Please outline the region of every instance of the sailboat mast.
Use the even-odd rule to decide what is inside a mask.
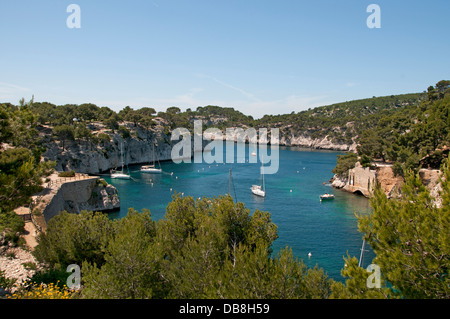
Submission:
[[[229,172],[229,191],[228,193],[231,197],[231,175],[232,177],[231,173],[232,175],[231,169],[230,167]]]
[[[152,148],[152,154],[153,152],[152,156],[153,162],[152,164],[156,167],[156,163],[155,158],[156,157],[155,154],[155,144],[153,141]]]
[[[123,173],[124,163],[123,148],[123,143],[121,143],[121,155],[122,167],[122,171]]]
[[[263,156],[261,156],[261,167],[262,181],[262,185],[264,193],[265,191],[265,185],[264,174],[265,176],[264,171],[264,165]]]
[[[361,251],[361,253],[359,261],[359,263],[358,267],[361,267],[363,256],[365,248],[365,239],[364,237],[362,246]]]
[[[263,190],[265,193],[265,185],[264,174],[265,176],[264,171],[264,166],[262,166],[262,174],[263,186]]]

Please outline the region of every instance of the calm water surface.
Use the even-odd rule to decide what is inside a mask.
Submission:
[[[251,185],[261,183],[260,163],[248,163],[249,155],[247,148],[246,157],[236,158],[234,164],[181,163],[161,162],[164,174],[153,174],[139,173],[139,166],[129,166],[132,180],[116,180],[105,176],[106,181],[115,186],[118,190],[122,208],[120,212],[110,214],[111,218],[120,218],[126,215],[129,206],[139,210],[146,208],[150,209],[153,218],[157,220],[164,217],[166,207],[175,191],[196,198],[205,196],[212,197],[229,193],[229,170],[232,169],[232,181],[231,194],[253,211],[257,209],[270,212],[274,223],[278,226],[278,238],[273,245],[274,251],[287,246],[291,247],[294,255],[302,259],[310,267],[317,265],[325,270],[329,276],[337,280],[342,280],[340,272],[344,264],[343,258],[348,253],[359,258],[363,235],[358,232],[355,214],[368,214],[370,210],[369,201],[365,198],[334,189],[327,183],[333,175],[331,171],[335,166],[338,152],[324,151],[314,151],[297,148],[279,147],[279,169],[277,174],[265,175],[266,198],[261,198],[253,195],[250,190]],[[335,194],[335,200],[320,202],[319,194],[330,193]],[[364,258],[364,267],[370,264],[374,255],[369,249]]]

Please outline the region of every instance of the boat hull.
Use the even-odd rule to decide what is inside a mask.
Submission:
[[[117,174],[112,174],[111,177],[113,179],[129,179],[132,178],[128,175],[124,174],[120,174],[116,173]]]
[[[260,186],[253,186],[251,189],[252,193],[257,196],[264,197],[265,197],[265,191],[262,190]]]
[[[160,169],[141,169],[140,172],[145,173],[149,173],[158,174],[162,173],[162,170]]]

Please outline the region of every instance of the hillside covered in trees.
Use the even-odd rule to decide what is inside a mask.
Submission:
[[[338,146],[348,145],[337,149],[346,149],[358,143],[366,130],[378,127],[378,123],[395,116],[405,115],[427,99],[427,93],[413,93],[415,94],[393,95],[339,103],[284,115],[267,115],[257,120],[231,107],[209,106],[200,106],[195,110],[188,109],[184,111],[175,106],[167,108],[165,112],[158,112],[152,107],[145,107],[134,109],[128,106],[117,112],[106,106],[99,106],[89,103],[78,105],[71,104],[57,105],[47,102],[37,102],[29,103],[28,109],[35,115],[35,125],[49,127],[52,131],[51,137],[62,142],[78,140],[98,144],[108,137],[97,130],[89,123],[100,123],[111,132],[118,132],[125,138],[131,137],[132,132],[138,127],[146,130],[155,131],[159,124],[165,135],[170,135],[172,130],[178,127],[183,127],[193,131],[193,120],[203,120],[203,129],[214,127],[224,130],[229,127],[280,128],[280,143],[288,143],[291,138],[301,137],[311,140],[328,140],[332,145],[326,148],[333,149],[333,143]],[[12,109],[20,107],[7,103],[2,106],[8,109]]]
[[[450,145],[450,81],[439,81],[435,86],[429,86],[426,99],[419,103],[415,103],[403,108],[379,113],[369,118],[377,120],[363,121],[366,127],[358,133],[358,143],[357,154],[362,165],[369,166],[374,159],[391,163],[396,174],[404,176],[407,170],[412,169],[416,170],[420,167],[439,169],[444,161],[448,157]],[[358,159],[356,154],[347,154],[339,157],[337,165],[334,171],[337,174],[344,174],[349,168],[353,168]]]
[[[377,255],[373,262],[381,268],[380,277],[368,283],[370,272],[358,266],[358,259],[354,256],[343,256],[342,282],[330,279],[320,267],[307,268],[301,259],[294,258],[289,246],[274,254],[271,243],[278,237],[276,225],[272,222],[270,213],[257,210],[251,212],[241,203],[236,203],[229,195],[216,198],[197,199],[175,195],[167,207],[164,219],[153,221],[149,210],[139,212],[130,208],[127,216],[118,220],[110,220],[106,215],[90,212],[73,215],[64,212],[50,220],[46,233],[42,235],[34,252],[36,257],[47,266],[32,277],[29,283],[13,295],[14,298],[43,298],[50,288],[56,297],[123,299],[131,298],[208,299],[370,299],[446,299],[450,297],[448,289],[450,205],[450,170],[448,161],[444,167],[443,196],[444,206],[436,209],[427,190],[413,173],[408,174],[401,199],[389,201],[379,187],[370,201],[375,213],[359,217],[359,229]],[[64,285],[68,276],[67,267],[74,264],[82,268],[79,290],[69,290]]]
[[[374,289],[367,286],[367,270],[359,267],[356,257],[344,255],[343,282],[337,282],[327,277],[323,270],[318,268],[308,269],[302,261],[294,258],[288,247],[274,255],[270,247],[278,234],[269,212],[251,212],[241,203],[235,203],[231,197],[195,199],[176,195],[167,207],[165,219],[153,221],[149,211],[137,212],[131,207],[127,217],[113,221],[104,215],[88,212],[77,215],[62,213],[50,221],[46,233],[41,236],[34,255],[46,266],[12,296],[18,298],[42,298],[49,290],[61,292],[58,296],[77,298],[387,298],[449,298],[449,261],[450,171],[447,157],[450,138],[450,81],[441,81],[424,93],[373,98],[336,104],[291,114],[267,116],[257,120],[231,108],[207,106],[183,112],[176,106],[159,113],[148,107],[135,110],[127,106],[118,112],[91,104],[57,106],[47,102],[21,101],[18,105],[0,104],[0,232],[3,244],[20,245],[20,234],[23,230],[23,221],[14,214],[13,208],[30,203],[32,194],[42,189],[41,183],[55,164],[41,160],[47,138],[58,140],[63,149],[66,141],[101,145],[103,140],[109,139],[108,130],[120,133],[124,139],[134,138],[132,127],[170,130],[176,127],[191,128],[193,119],[203,119],[206,127],[279,127],[282,134],[306,134],[340,140],[358,141],[358,153],[340,156],[336,169],[344,172],[358,160],[367,166],[375,159],[392,162],[406,180],[399,200],[389,200],[378,188],[370,201],[375,213],[359,219],[359,229],[376,253],[375,263],[382,267],[381,286]],[[442,182],[442,208],[434,207],[429,192],[410,168],[416,168],[422,165],[442,168],[444,178]],[[81,291],[70,291],[62,285],[67,278],[66,266],[77,263],[82,269]],[[107,128],[106,133],[93,130],[92,122],[99,122]],[[7,288],[13,285],[0,273],[0,285]]]

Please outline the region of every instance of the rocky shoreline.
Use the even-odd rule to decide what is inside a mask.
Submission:
[[[46,151],[43,155],[44,159],[51,161],[56,161],[56,171],[72,171],[93,175],[105,173],[122,165],[122,149],[125,165],[147,164],[157,160],[162,161],[171,160],[172,144],[178,142],[172,142],[170,133],[164,130],[162,125],[152,130],[147,130],[129,123],[124,124],[131,132],[131,136],[126,138],[117,133],[105,129],[104,124],[94,122],[91,126],[96,134],[102,134],[103,137],[108,136],[109,140],[105,139],[96,144],[90,141],[65,141],[63,148],[62,143],[51,138],[48,127],[40,127],[41,135],[45,140]],[[356,150],[356,142],[349,144],[332,142],[327,136],[320,138],[314,138],[301,134],[297,136],[283,134],[279,140],[279,146],[296,147],[301,147],[320,150],[351,151]],[[237,129],[234,136],[222,135],[224,139],[236,141],[238,137]],[[203,148],[209,142],[206,132],[202,144]]]
[[[383,163],[376,163],[370,167],[362,167],[358,161],[354,168],[349,170],[346,176],[340,176],[334,175],[330,182],[334,188],[349,192],[355,194],[359,194],[369,198],[371,197],[376,183],[379,183],[382,189],[388,198],[395,198],[401,195],[401,188],[404,182],[403,177],[395,175],[391,165]],[[440,184],[441,172],[435,169],[419,169],[419,175],[423,183],[430,192],[430,195],[434,198],[436,207],[441,207],[442,203],[442,199],[439,194],[442,189]]]

